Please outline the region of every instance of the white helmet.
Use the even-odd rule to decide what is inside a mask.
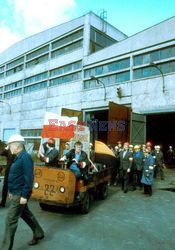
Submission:
[[[25,141],[23,137],[24,136],[22,136],[18,134],[15,134],[11,136],[8,141],[8,144],[14,142],[21,142],[23,145]]]

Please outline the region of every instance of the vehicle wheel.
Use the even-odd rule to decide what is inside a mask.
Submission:
[[[99,198],[103,200],[107,198],[108,194],[108,185],[106,184],[104,184],[100,186],[99,189]]]
[[[90,198],[89,193],[86,193],[84,197],[81,205],[80,206],[80,212],[83,214],[87,214],[89,212],[90,206]]]
[[[39,203],[40,206],[42,210],[48,210],[48,205],[44,203]]]

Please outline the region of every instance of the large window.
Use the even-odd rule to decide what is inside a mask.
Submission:
[[[17,59],[12,61],[6,65],[6,68],[9,69],[16,67],[18,65],[20,65],[24,63],[24,56],[21,57]]]
[[[47,54],[45,55],[43,55],[32,60],[26,63],[26,68],[27,68],[38,65],[38,64],[43,63],[47,61],[48,61],[49,57],[49,55]]]
[[[62,67],[57,68],[50,71],[50,76],[52,77],[68,73],[76,70],[81,69],[82,65],[82,63],[83,62],[79,61],[71,64],[66,65]]]
[[[89,77],[108,73],[115,71],[118,71],[129,68],[130,66],[130,58],[126,58],[126,59],[119,60],[105,65],[99,66],[89,69],[85,70],[85,78],[89,78]]]
[[[133,78],[136,79],[144,78],[154,76],[159,75],[161,74],[159,70],[155,67],[149,66],[150,67],[145,67],[137,69],[134,70]],[[157,64],[157,65],[164,74],[168,73],[175,72],[175,61],[170,61],[172,62],[161,63],[163,64]]]
[[[170,46],[172,47],[166,47],[168,48],[161,49],[147,53],[136,56],[134,56],[134,66],[136,66],[144,64],[148,64],[152,62],[161,60],[168,59],[172,57],[175,57],[175,46]]]
[[[34,58],[35,57],[41,56],[40,55],[45,53],[49,51],[49,45],[47,45],[30,53],[26,55],[26,60],[30,60]]]
[[[22,81],[23,80],[19,81],[6,85],[5,86],[4,88],[6,92],[7,91],[15,88],[17,88],[22,86]]]
[[[59,40],[52,42],[52,49],[54,49],[65,45],[66,44],[74,42],[74,41],[83,37],[83,29],[80,30],[75,32],[71,34],[59,39]]]
[[[22,88],[18,89],[12,91],[6,92],[4,94],[4,99],[6,99],[11,98],[16,96],[21,95],[22,91]]]
[[[31,77],[25,79],[24,82],[25,85],[30,84],[36,82],[42,81],[46,79],[47,79],[48,75],[48,72],[43,72],[43,73],[35,75]]]
[[[24,137],[41,137],[42,129],[21,129],[21,135]]]
[[[130,71],[125,71],[127,72],[124,72],[116,74],[111,75],[109,76],[101,77],[98,79],[106,85],[109,85],[119,83],[125,82],[130,80]],[[98,82],[95,80],[88,80],[84,81],[84,89],[94,88],[95,87],[99,86]]]
[[[30,92],[39,90],[47,87],[47,81],[44,81],[42,82],[28,86],[24,88],[24,93],[29,93]]]
[[[81,72],[76,72],[78,73],[75,73],[64,76],[56,78],[50,80],[50,84],[48,85],[53,86],[69,82],[73,81],[77,81],[81,79]]]
[[[7,71],[6,74],[6,76],[9,76],[23,70],[23,65],[20,65],[12,69]]]
[[[83,44],[82,40],[80,41],[79,41],[64,47],[54,51],[51,53],[51,57],[54,58],[59,56],[63,54],[69,53],[77,49],[78,49],[82,48]]]
[[[117,42],[117,41],[103,33],[93,28],[91,28],[90,35],[90,53],[93,53],[99,50],[109,46]]]

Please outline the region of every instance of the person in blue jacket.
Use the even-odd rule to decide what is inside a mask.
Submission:
[[[143,183],[144,187],[144,194],[147,194],[151,196],[152,194],[152,187],[154,172],[154,159],[152,155],[150,153],[149,149],[146,148],[144,152],[143,167],[143,172],[142,176],[141,183]]]
[[[33,161],[30,155],[25,151],[24,144],[24,138],[20,135],[12,135],[8,142],[9,148],[12,154],[16,156],[16,157],[10,168],[8,180],[8,188],[9,194],[10,204],[6,218],[5,231],[4,237],[2,243],[1,250],[11,250],[13,247],[14,239],[18,224],[18,221],[20,217],[26,222],[33,232],[33,239],[29,243],[29,245],[34,245],[38,243],[38,241],[44,238],[44,233],[41,227],[28,207],[28,201],[30,197],[32,192],[33,180]]]

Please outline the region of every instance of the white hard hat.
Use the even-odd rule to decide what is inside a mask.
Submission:
[[[16,142],[20,142],[24,144],[25,141],[23,136],[22,136],[18,134],[15,134],[13,135],[9,138],[8,143]]]

